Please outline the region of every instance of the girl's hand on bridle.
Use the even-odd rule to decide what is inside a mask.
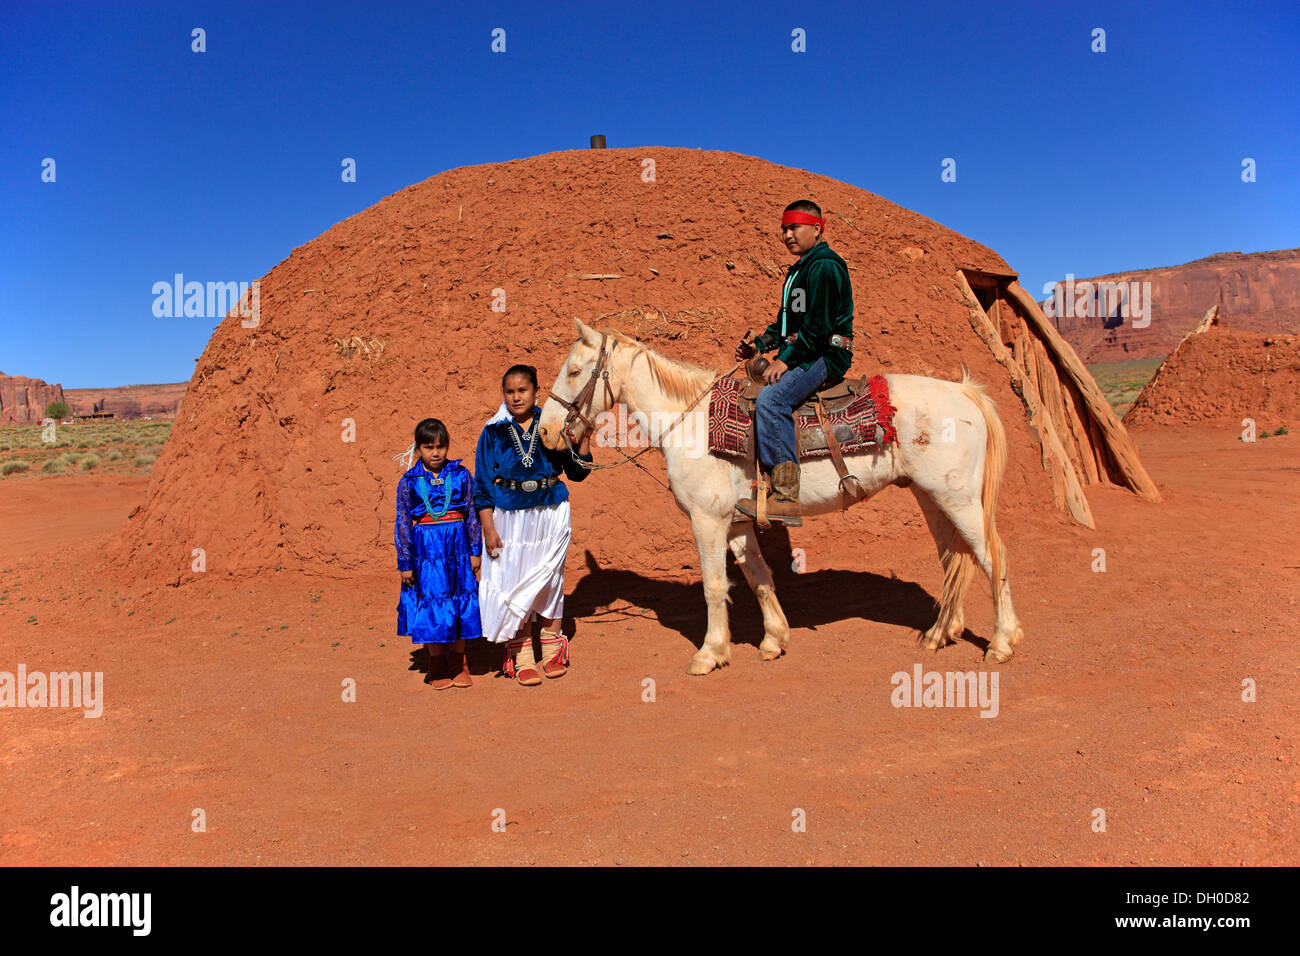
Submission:
[[[399,571],[401,578],[402,586],[406,587],[413,585],[414,577],[413,571],[409,570]]]

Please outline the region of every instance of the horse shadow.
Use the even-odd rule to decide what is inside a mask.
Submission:
[[[862,570],[833,569],[799,573],[792,567],[790,538],[785,528],[775,526],[760,539],[763,555],[772,571],[780,603],[792,628],[816,630],[819,626],[854,618],[923,631],[936,622],[937,599],[915,582]],[[627,570],[601,568],[590,550],[585,551],[586,573],[566,598],[561,630],[574,642],[587,630],[612,629],[635,620],[655,620],[663,627],[678,632],[699,650],[707,627],[707,612],[701,583],[655,579]],[[742,572],[728,553],[727,570],[730,587],[729,619],[734,644],[758,647],[763,635],[762,614]],[[476,676],[501,676],[502,646],[481,639],[466,641],[465,649],[471,673]],[[422,644],[411,649],[409,670],[428,674],[429,654]],[[986,651],[989,641],[965,629],[958,639]],[[539,633],[538,621],[529,625],[534,638]]]
[[[777,593],[791,628],[816,630],[819,626],[854,618],[899,626],[921,632],[934,624],[939,606],[934,596],[914,582],[861,570],[826,570],[798,573],[792,566],[788,533],[775,527],[762,539],[762,552],[772,570]],[[589,549],[586,553],[587,572],[566,600],[565,634],[574,635],[578,618],[586,629],[613,628],[632,619],[656,620],[661,626],[678,632],[699,649],[707,627],[707,611],[701,584],[653,579],[633,571],[600,568]],[[733,644],[758,646],[763,636],[762,614],[743,573],[728,555],[728,578],[731,583],[729,613]],[[986,651],[989,642],[965,628],[959,639]]]

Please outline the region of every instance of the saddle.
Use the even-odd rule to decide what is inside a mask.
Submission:
[[[851,501],[863,496],[843,462],[843,453],[861,452],[898,442],[892,419],[895,410],[889,401],[888,385],[883,377],[879,375],[829,381],[808,401],[793,411],[797,453],[800,461],[825,457],[831,458],[841,479],[841,489]],[[709,436],[710,452],[755,461],[756,442],[754,421],[756,400],[763,387],[762,374],[768,363],[762,356],[754,356],[745,365],[746,379],[722,379],[715,385],[710,399]]]
[[[799,418],[818,419],[818,404],[827,417],[846,410],[860,397],[869,394],[869,376],[865,376],[849,379],[840,378],[829,380],[816,390],[815,395],[794,410],[796,421],[796,439],[800,456],[805,458],[805,453],[829,448],[820,422],[814,427],[798,428]],[[753,357],[745,363],[746,378],[742,383],[739,394],[740,407],[749,415],[753,415],[759,393],[767,386],[762,377],[769,363],[762,355]],[[845,421],[832,430],[839,442],[851,442],[855,437],[852,427]]]
[[[841,445],[857,451],[863,444],[859,426],[866,424],[859,413],[870,403],[873,407],[871,377],[864,375],[851,379],[838,378],[829,380],[816,390],[814,395],[794,410],[796,445],[800,460],[827,456],[836,458]],[[739,388],[738,401],[741,411],[752,418],[759,393],[767,386],[762,377],[769,363],[765,357],[757,354],[746,362],[744,368],[746,375]],[[883,445],[887,438],[885,434],[870,434],[867,443]],[[880,424],[878,414],[872,423]],[[893,428],[886,422],[889,432]]]

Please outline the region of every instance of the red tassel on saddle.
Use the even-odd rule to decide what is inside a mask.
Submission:
[[[897,433],[892,421],[896,408],[890,404],[888,385],[884,377],[879,375],[870,377],[868,385],[872,401],[875,408],[877,424],[881,427],[886,443],[897,443]]]

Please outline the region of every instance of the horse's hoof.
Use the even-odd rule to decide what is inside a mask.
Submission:
[[[717,664],[713,659],[703,659],[693,658],[688,667],[687,671],[688,675],[697,676],[701,676],[706,675],[716,668]]]
[[[783,655],[783,651],[779,649],[774,650],[766,649],[760,647],[760,657],[762,661],[771,661],[779,659]]]
[[[946,634],[931,629],[931,630],[924,632],[920,635],[919,645],[922,649],[936,652],[951,642]]]
[[[1000,664],[1004,663],[1012,658],[1014,652],[1008,647],[1005,649],[999,649],[989,645],[985,655],[985,663]]]

